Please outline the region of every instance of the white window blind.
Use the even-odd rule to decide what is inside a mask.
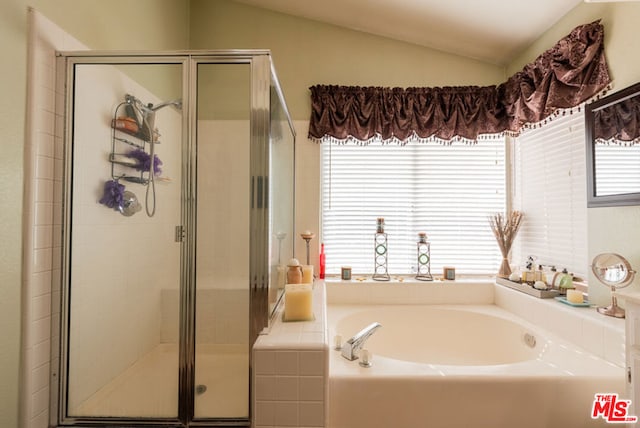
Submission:
[[[405,146],[372,144],[367,146],[323,144],[322,149],[322,235],[325,245],[327,274],[337,274],[342,266],[351,266],[354,273],[369,274],[374,272],[374,238],[377,217],[384,217],[388,236],[388,265],[390,274],[414,274],[417,262],[416,245],[418,232],[426,232],[431,245],[431,272],[441,274],[443,266],[454,266],[458,273],[496,273],[500,260],[500,252],[488,224],[488,214],[505,210],[505,169],[504,138],[483,140],[474,145],[455,143],[451,145],[410,143]]]
[[[526,131],[514,141],[514,208],[523,211],[525,216],[513,248],[512,263],[523,267],[527,255],[536,255],[539,264],[555,265],[559,271],[564,268],[585,279],[587,272],[587,243],[586,170],[584,114],[576,112],[553,120],[539,128]]]
[[[640,145],[625,146],[624,144],[595,144],[595,173],[597,177],[596,195],[600,196],[630,193],[636,193],[640,191],[640,154]]]

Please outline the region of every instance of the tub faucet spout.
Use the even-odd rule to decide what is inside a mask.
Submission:
[[[342,356],[350,361],[358,359],[360,351],[363,347],[368,338],[378,329],[382,326],[379,322],[374,322],[363,329],[347,341],[342,347]]]

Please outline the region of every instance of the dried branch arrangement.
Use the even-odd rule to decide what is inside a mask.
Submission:
[[[502,213],[496,213],[489,216],[489,223],[498,243],[503,259],[497,276],[504,278],[508,278],[511,273],[508,259],[508,255],[521,223],[524,214],[519,211],[510,211],[507,216]]]

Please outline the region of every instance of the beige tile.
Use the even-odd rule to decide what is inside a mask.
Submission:
[[[39,296],[51,292],[52,278],[52,271],[48,270],[32,274],[30,282],[32,296]]]
[[[324,378],[320,376],[308,377],[310,376],[301,376],[298,381],[299,389],[299,401],[324,401]]]
[[[53,203],[44,202],[40,203],[35,203],[35,225],[51,225],[53,217]]]
[[[299,354],[299,374],[302,376],[320,376],[324,375],[325,359],[325,355],[324,351],[301,351]]]
[[[299,396],[298,391],[298,376],[276,376],[276,385],[277,383],[275,399],[282,401],[297,401]]]
[[[295,427],[299,426],[298,421],[298,403],[292,402],[275,402],[275,425],[287,427]]]
[[[272,375],[276,373],[276,352],[272,351],[255,350],[254,353],[254,370],[256,375]]]
[[[303,402],[299,404],[299,422],[301,426],[310,427],[324,427],[324,407],[323,403],[308,402]]]
[[[255,408],[255,416],[254,421],[256,425],[261,426],[273,426],[275,423],[275,413],[276,403],[272,402],[267,402],[257,401]]]
[[[32,333],[30,336],[31,345],[34,345],[38,343],[46,340],[50,337],[51,331],[51,316],[46,316],[46,317],[36,320],[31,323],[31,327]],[[46,305],[50,305],[49,295],[44,295]]]
[[[46,317],[50,316],[51,312],[51,304],[50,295],[45,294],[33,298],[31,304],[31,322],[36,321]]]
[[[31,378],[30,387],[32,391],[37,391],[43,389],[49,385],[50,366],[49,362],[43,365],[33,369],[31,374]]]
[[[276,351],[276,373],[279,375],[298,375],[298,351]]]
[[[53,244],[53,226],[47,225],[45,226],[36,226],[34,229],[34,249],[52,248]]]
[[[253,379],[255,379],[254,391],[255,391],[255,399],[259,401],[275,400],[278,394],[278,378],[275,376],[257,376]]]

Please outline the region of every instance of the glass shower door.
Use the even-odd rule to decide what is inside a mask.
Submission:
[[[62,334],[66,337],[67,370],[66,415],[73,418],[178,418],[179,319],[181,271],[181,246],[174,238],[176,225],[181,224],[181,195],[182,155],[184,119],[180,106],[183,84],[181,63],[157,63],[123,64],[101,63],[99,59],[73,65],[72,138],[67,157],[69,195],[67,199],[67,272],[64,311],[68,311],[68,322]],[[154,172],[148,171],[154,157]]]

